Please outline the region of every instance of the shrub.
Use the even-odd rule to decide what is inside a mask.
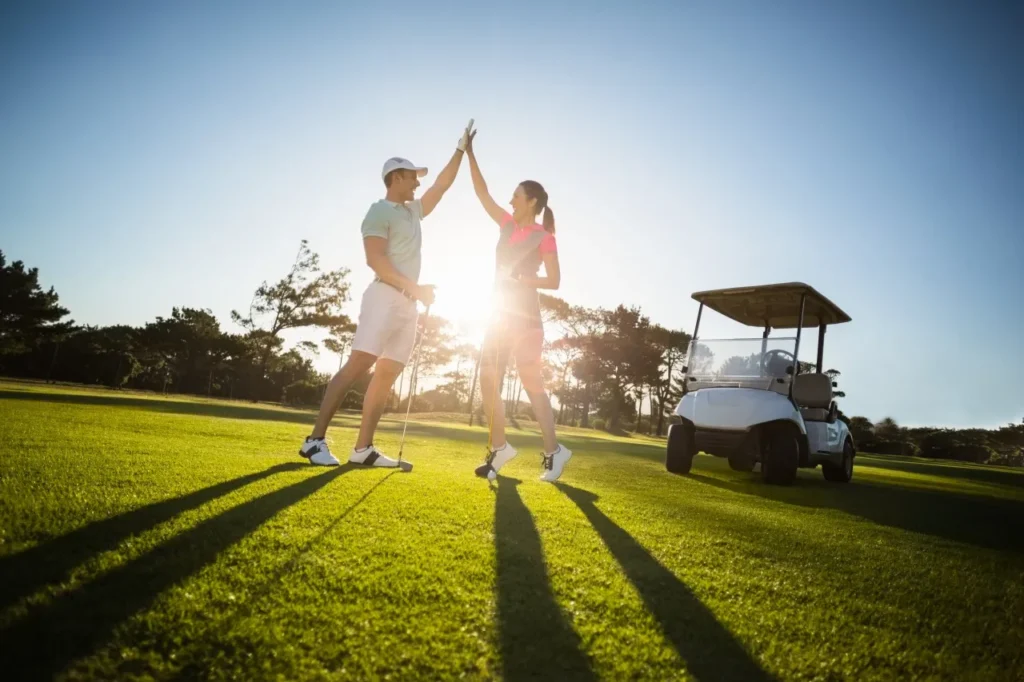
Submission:
[[[858,444],[860,452],[879,454],[911,456],[915,456],[919,453],[919,449],[916,444],[908,442],[879,440],[863,444]]]
[[[290,384],[284,389],[282,399],[283,404],[291,406],[314,406],[319,404],[321,396],[321,387],[316,384],[309,381],[299,380]]]

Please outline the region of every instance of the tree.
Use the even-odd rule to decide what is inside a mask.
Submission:
[[[838,383],[838,380],[841,375],[841,371],[834,369],[828,369],[825,373],[830,379],[834,384]],[[846,394],[844,391],[835,389],[833,391],[833,396],[836,398],[845,398]]]
[[[355,324],[349,321],[345,323],[331,326],[329,329],[330,334],[328,338],[323,341],[323,345],[327,350],[336,354],[339,356],[339,371],[343,365],[345,354],[352,342],[356,328]]]
[[[591,337],[589,345],[598,361],[601,377],[600,386],[599,413],[604,418],[607,430],[616,432],[623,417],[632,415],[635,410],[635,391],[642,383],[644,377],[649,376],[651,367],[656,360],[657,353],[647,341],[650,323],[637,307],[630,308],[620,305],[615,310],[599,312],[603,328],[601,333]]]
[[[247,317],[232,310],[232,320],[246,330],[259,352],[257,364],[257,382],[262,383],[267,377],[268,363],[274,351],[281,344],[280,333],[285,330],[313,326],[332,328],[351,324],[350,319],[341,313],[342,305],[349,299],[348,268],[342,268],[327,272],[320,272],[319,256],[310,250],[306,240],[302,240],[297,257],[288,275],[272,286],[264,281],[256,291]],[[260,386],[253,386],[254,390],[258,391]]]
[[[659,377],[652,385],[653,391],[656,398],[658,415],[657,419],[656,434],[660,437],[664,432],[666,412],[671,409],[670,402],[679,399],[674,387],[678,371],[685,361],[691,338],[689,333],[679,330],[669,330],[658,325],[653,325],[651,331],[651,341],[660,354],[661,363]]]
[[[895,421],[890,417],[886,417],[874,426],[874,434],[875,438],[881,441],[888,441],[892,442],[901,441],[903,438],[902,430]]]
[[[572,307],[565,301],[557,297],[542,293],[538,293],[542,319],[546,327],[553,325],[560,327],[563,334],[566,330],[566,326],[572,313]]]
[[[854,416],[849,419],[848,425],[852,436],[858,448],[861,448],[873,441],[875,437],[873,424],[868,418],[861,416]]]
[[[4,254],[0,250],[0,356],[25,353],[43,341],[56,335],[68,333],[72,329],[73,321],[61,322],[61,318],[68,315],[69,311],[58,304],[59,297],[52,286],[44,292],[39,283],[38,268],[26,269],[22,261],[15,261],[8,266]]]
[[[208,388],[212,362],[211,354],[222,335],[218,322],[211,311],[188,308],[173,308],[170,318],[157,317],[155,322],[150,323],[142,330],[141,338],[150,361],[163,368],[165,383],[173,384],[178,392],[201,393]]]
[[[414,396],[417,390],[419,378],[423,376],[431,377],[441,368],[449,364],[456,355],[455,338],[449,328],[449,322],[445,319],[436,315],[419,317],[417,323],[417,336],[419,347],[414,349],[414,353],[409,362],[414,371],[410,376],[409,395]]]

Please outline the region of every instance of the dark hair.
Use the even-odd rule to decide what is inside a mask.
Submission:
[[[535,199],[537,213],[544,209],[544,214],[542,224],[546,231],[553,234],[555,231],[555,221],[553,213],[548,203],[548,194],[541,184],[532,180],[527,180],[520,183],[520,185],[529,199]]]

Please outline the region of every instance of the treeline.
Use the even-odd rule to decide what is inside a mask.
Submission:
[[[0,250],[0,371],[7,376],[167,392],[173,392],[258,401],[279,401],[305,384],[321,382],[325,378],[315,370],[309,355],[316,351],[316,344],[304,343],[286,351],[281,334],[286,330],[314,326],[328,328],[332,335],[325,345],[340,349],[355,327],[340,309],[348,297],[347,270],[321,272],[317,256],[303,240],[296,260],[287,276],[275,284],[260,284],[247,311],[232,311],[232,319],[243,331],[239,333],[226,332],[212,313],[206,309],[174,308],[169,315],[137,327],[121,325],[98,327],[63,320],[70,312],[61,306],[54,288],[44,291],[38,282],[38,268],[27,269],[20,260],[9,264]]]
[[[852,417],[847,420],[859,450],[863,452],[912,456],[1011,466],[1024,466],[1024,420],[1018,424],[1009,424],[998,429],[966,429],[908,428],[901,427],[891,418],[886,418],[875,424],[863,417]]]
[[[225,331],[210,310],[182,307],[139,327],[120,325],[101,327],[75,324],[53,289],[42,289],[37,270],[17,261],[9,264],[0,250],[0,373],[7,376],[308,406],[317,406],[330,375],[316,371],[314,361],[322,350],[343,358],[349,349],[356,325],[342,311],[349,298],[348,269],[321,271],[318,257],[304,240],[288,274],[273,284],[261,283],[247,310],[231,312],[236,331]],[[576,306],[553,296],[541,295],[546,335],[544,373],[560,424],[661,436],[665,434],[678,399],[690,334],[653,323],[639,308],[619,305],[611,309]],[[479,387],[480,348],[456,335],[449,321],[434,315],[422,319],[419,376],[402,375],[392,393],[389,409],[404,410],[411,395],[413,412],[463,413],[470,422],[485,421]],[[1024,466],[1024,423],[995,430],[902,429],[890,419],[874,424],[864,417],[839,415],[849,424],[861,451]],[[532,411],[512,363],[501,387],[509,419],[532,419]],[[283,331],[313,327],[329,333],[322,346],[308,341],[284,348]],[[369,377],[362,379],[348,396],[343,407],[359,408]],[[831,368],[828,372],[837,382],[841,372]]]

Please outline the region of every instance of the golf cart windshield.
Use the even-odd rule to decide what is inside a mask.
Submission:
[[[734,386],[769,389],[788,386],[791,376],[786,369],[795,372],[795,359],[796,339],[788,337],[770,337],[747,339],[699,339],[691,342],[687,362],[687,377],[691,384]]]

